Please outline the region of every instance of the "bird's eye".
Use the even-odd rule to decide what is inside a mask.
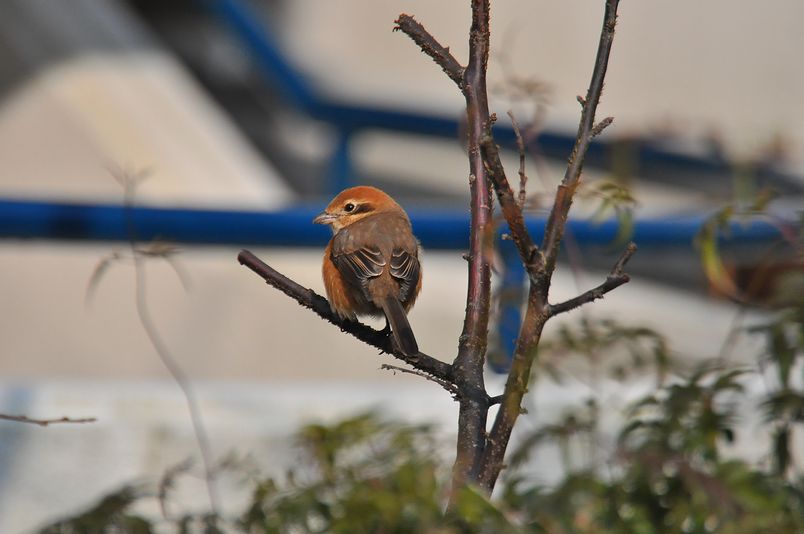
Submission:
[[[351,212],[355,209],[355,205],[352,203],[348,203],[344,206],[344,210],[347,212]]]

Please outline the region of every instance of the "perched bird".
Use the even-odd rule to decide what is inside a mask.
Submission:
[[[367,186],[357,186],[343,191],[334,198],[323,212],[313,219],[314,223],[330,225],[334,235],[325,249],[322,272],[325,288],[332,310],[342,318],[354,319],[359,315],[385,316],[398,347],[406,355],[418,354],[418,346],[406,315],[413,305],[421,287],[421,269],[419,261],[419,244],[413,234],[408,216],[401,206],[382,190]]]

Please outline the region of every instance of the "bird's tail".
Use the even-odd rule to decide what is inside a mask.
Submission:
[[[406,313],[398,299],[392,295],[383,300],[382,307],[385,315],[391,327],[393,335],[397,345],[403,353],[409,356],[413,356],[419,352],[418,346],[415,337],[408,321]]]

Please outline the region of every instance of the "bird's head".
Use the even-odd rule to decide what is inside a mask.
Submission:
[[[376,188],[368,186],[357,186],[345,190],[338,194],[329,204],[326,209],[313,219],[313,223],[330,225],[334,233],[368,216],[382,212],[399,210],[404,213],[401,207],[386,193]]]

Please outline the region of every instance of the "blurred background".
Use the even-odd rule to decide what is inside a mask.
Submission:
[[[407,208],[424,247],[424,290],[410,318],[423,351],[448,362],[454,357],[465,307],[468,168],[462,142],[463,99],[454,85],[406,36],[391,31],[400,12],[414,15],[464,63],[470,15],[466,2],[387,1],[121,0],[4,0],[0,10],[0,413],[36,417],[97,417],[97,423],[46,427],[0,421],[0,532],[21,532],[85,506],[128,481],[157,479],[168,467],[198,454],[187,403],[139,323],[137,296],[139,290],[166,347],[193,384],[215,458],[252,453],[263,470],[277,470],[294,461],[287,439],[301,423],[338,417],[375,406],[411,421],[434,422],[450,437],[458,407],[441,389],[418,378],[377,369],[392,360],[324,323],[236,263],[236,254],[244,246],[302,285],[323,293],[319,270],[327,233],[309,221],[336,192],[349,185],[370,184],[386,189]],[[564,300],[600,283],[630,236],[641,249],[631,262],[632,282],[583,309],[547,325],[547,338],[583,318],[644,326],[668,336],[671,357],[687,365],[723,354],[748,363],[755,360],[760,340],[734,333],[735,325],[758,320],[782,273],[801,268],[789,245],[778,245],[786,224],[800,216],[804,186],[804,69],[799,67],[804,3],[778,0],[736,9],[728,1],[623,4],[599,116],[616,118],[590,152],[582,195],[573,212],[565,257],[554,280],[553,301]],[[576,98],[588,85],[602,12],[602,1],[512,1],[494,3],[489,88],[510,178],[516,177],[518,159],[507,111],[513,110],[527,141],[528,206],[538,230],[571,148],[580,110]],[[596,359],[568,355],[559,362],[566,380],[538,383],[524,428],[556,417],[565,406],[594,394],[602,405],[617,406],[653,388],[653,374],[637,370],[624,387],[600,368],[631,363],[614,351]],[[501,391],[523,281],[501,244],[498,265],[510,292],[501,291],[488,379],[490,394]],[[715,254],[705,247],[707,220],[725,205],[745,206],[767,189],[777,192],[762,222],[732,224]],[[153,240],[173,246],[150,247],[142,278],[135,274],[129,240],[134,236],[146,249]],[[723,294],[736,289],[749,296],[752,306],[737,305]],[[558,475],[554,461],[536,468],[545,480]],[[201,479],[187,489],[187,503],[204,494]],[[143,177],[126,198],[120,178]],[[224,502],[237,502],[236,491],[223,490]]]

